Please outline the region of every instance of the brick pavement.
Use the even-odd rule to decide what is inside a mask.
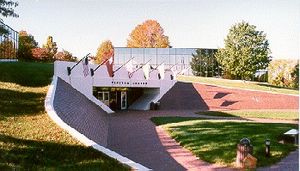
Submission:
[[[212,165],[197,159],[188,151],[184,149],[167,135],[163,130],[156,127],[150,120],[151,117],[158,116],[173,116],[202,117],[193,113],[193,112],[203,108],[206,110],[210,107],[206,105],[207,97],[197,94],[196,97],[194,93],[200,92],[192,84],[184,83],[177,83],[174,88],[163,97],[161,102],[162,110],[158,111],[123,111],[108,115],[103,110],[88,99],[65,82],[58,78],[58,80],[54,102],[54,107],[58,115],[68,124],[99,144],[107,147],[135,161],[155,170],[230,170],[230,168],[223,168],[216,165]],[[190,105],[186,104],[189,95],[193,101]],[[173,96],[181,94],[181,98],[174,99]],[[223,99],[223,95],[216,96]],[[298,160],[292,165],[298,164]],[[271,169],[269,168],[261,168],[264,169]],[[296,166],[292,166],[294,169]]]
[[[299,109],[299,97],[295,96],[280,94],[276,94],[257,91],[242,90],[238,89],[226,88],[198,83],[189,83],[177,82],[160,100],[161,105],[161,109],[168,110],[229,110],[252,109],[290,109],[295,110]]]

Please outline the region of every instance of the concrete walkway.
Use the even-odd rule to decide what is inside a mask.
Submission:
[[[278,163],[272,166],[260,168],[256,169],[259,171],[291,171],[299,171],[299,149],[295,151],[290,153],[287,157],[283,159]]]

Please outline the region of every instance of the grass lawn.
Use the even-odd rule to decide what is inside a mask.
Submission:
[[[291,89],[274,86],[266,83],[258,82],[254,82],[248,81],[244,82],[240,80],[230,80],[218,78],[206,77],[186,76],[179,75],[177,78],[180,81],[193,82],[197,82],[214,85],[229,87],[236,88],[247,89],[256,90],[267,91],[275,93],[292,94],[300,95],[299,94],[299,89]]]
[[[299,116],[299,112],[295,110],[290,110],[292,111],[286,110],[272,110],[274,111],[268,110],[236,110],[232,111],[205,111],[197,112],[197,114],[212,116],[231,117],[253,118],[260,118],[275,119],[294,120],[298,120]]]
[[[67,133],[59,127],[49,118],[44,109],[44,101],[46,94],[53,72],[53,64],[17,62],[18,63],[0,63],[0,110],[0,170],[24,169],[27,170],[80,170],[130,170],[130,168],[124,166],[117,161],[91,148],[85,146],[73,138]]]
[[[258,166],[265,166],[273,164],[279,161],[284,157],[297,148],[297,146],[292,144],[282,144],[278,143],[278,137],[290,129],[299,127],[297,125],[287,124],[280,124],[250,123],[226,122],[211,120],[207,120],[195,118],[173,117],[155,117],[150,119],[157,125],[162,125],[170,134],[172,138],[173,138],[183,146],[191,151],[197,156],[206,161],[212,163],[229,166],[234,166],[236,155],[237,144],[241,138],[248,137],[254,147],[254,151],[253,155],[258,159]],[[264,142],[268,137],[271,141],[271,158],[265,158],[265,147]]]

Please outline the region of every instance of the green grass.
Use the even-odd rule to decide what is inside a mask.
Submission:
[[[150,119],[156,124],[163,126],[178,143],[188,149],[201,159],[211,163],[215,163],[227,166],[234,166],[236,155],[237,144],[241,138],[248,137],[254,147],[254,151],[253,155],[258,159],[258,166],[265,166],[273,164],[279,161],[284,157],[297,148],[297,146],[292,144],[282,144],[278,143],[278,137],[290,129],[299,127],[296,125],[288,124],[254,123],[248,122],[244,123],[219,121],[213,120],[207,120],[194,118],[174,117],[155,117]],[[265,147],[264,142],[268,137],[271,141],[271,157],[269,158],[265,157]]]
[[[53,64],[17,62],[18,63],[0,63],[0,110],[0,170],[24,169],[27,170],[80,170],[129,170],[131,169],[93,149],[85,146],[73,138],[67,133],[59,127],[49,118],[44,109],[44,101],[46,94],[53,72]]]
[[[229,87],[235,88],[248,89],[255,90],[266,91],[275,93],[292,94],[299,95],[299,89],[291,89],[274,86],[267,83],[258,82],[244,81],[246,82],[239,80],[230,80],[218,78],[206,77],[186,76],[179,75],[177,79],[180,81],[193,82],[197,82],[214,85]]]
[[[228,117],[232,117],[251,118],[259,118],[274,119],[293,120],[298,120],[299,116],[299,112],[295,110],[237,110],[233,111],[205,111],[197,112],[197,114],[204,115],[213,116]]]

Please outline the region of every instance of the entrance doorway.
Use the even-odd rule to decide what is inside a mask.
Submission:
[[[108,91],[98,91],[98,97],[97,98],[101,101],[108,106],[109,106],[110,96],[110,92]]]
[[[139,98],[143,95],[143,88],[137,88],[117,87],[93,87],[93,94],[95,97],[106,105],[110,107],[111,109],[115,111],[120,110],[127,110],[130,105],[131,105]]]
[[[121,110],[127,109],[127,92],[125,91],[121,91],[121,99],[120,97],[121,103]]]

